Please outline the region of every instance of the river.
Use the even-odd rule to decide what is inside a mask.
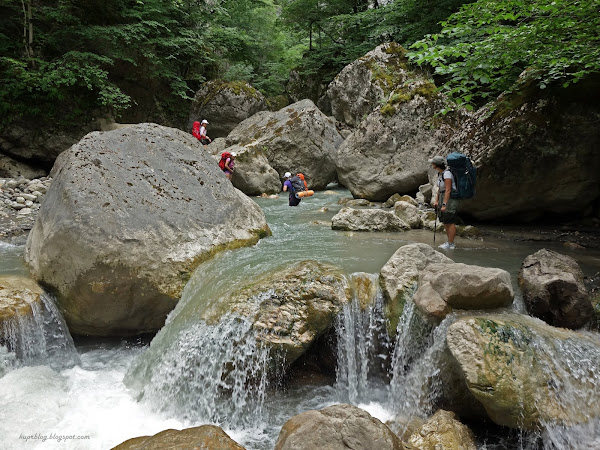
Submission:
[[[395,415],[393,396],[410,397],[409,376],[397,376],[390,382],[370,374],[365,358],[373,358],[372,341],[362,330],[377,330],[379,317],[376,305],[367,312],[352,311],[350,304],[338,320],[338,340],[348,343],[338,349],[338,378],[336,383],[293,383],[283,388],[262,384],[252,392],[239,391],[227,402],[211,397],[216,383],[197,378],[193,384],[166,376],[152,381],[137,368],[149,360],[154,364],[169,364],[169,358],[196,351],[206,357],[206,367],[220,354],[235,350],[226,346],[212,347],[205,337],[211,333],[238,333],[225,323],[221,328],[209,328],[193,319],[200,304],[217,301],[225,286],[236,286],[260,275],[309,259],[338,265],[349,277],[358,272],[375,275],[400,246],[414,242],[433,243],[433,233],[424,229],[398,233],[366,233],[331,231],[330,220],[339,209],[338,199],[349,195],[347,190],[333,189],[304,200],[298,208],[287,207],[287,198],[256,200],[265,213],[273,234],[253,247],[224,252],[199,267],[184,290],[181,301],[166,321],[170,324],[158,334],[150,347],[149,338],[127,339],[75,338],[73,354],[65,352],[30,360],[25,364],[7,364],[10,355],[0,353],[0,413],[0,436],[3,449],[108,449],[132,437],[155,434],[168,428],[180,428],[210,423],[220,424],[233,439],[250,449],[272,449],[283,423],[295,414],[341,402],[355,403],[384,422]],[[517,295],[514,309],[523,310],[515,279],[525,256],[545,247],[573,256],[588,276],[600,272],[600,254],[595,251],[572,251],[555,244],[487,239],[481,241],[458,238],[456,250],[445,253],[457,262],[503,268],[511,274]],[[549,432],[531,435],[501,429],[480,434],[480,448],[487,450],[505,448],[563,448],[560,439]],[[0,243],[0,274],[27,274],[23,261],[23,247]],[[411,341],[419,352],[435,354],[436,337],[421,342]],[[185,383],[176,390],[184,393],[172,404],[165,404],[161,392],[172,391],[177,383]],[[595,423],[582,432],[590,437],[589,442],[600,440],[600,430]],[[260,355],[254,352],[246,370],[260,363]],[[175,334],[180,337],[175,351],[173,343]],[[438,244],[444,241],[443,233],[437,237]],[[61,327],[52,324],[55,335]],[[205,396],[196,395],[203,389]],[[395,353],[394,358],[406,357]]]

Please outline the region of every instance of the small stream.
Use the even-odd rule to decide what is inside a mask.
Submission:
[[[338,198],[350,195],[342,189],[319,192],[296,208],[287,207],[287,199],[255,199],[263,209],[274,235],[252,247],[224,252],[199,267],[184,290],[181,301],[167,319],[167,324],[150,343],[143,339],[76,339],[74,345],[66,331],[61,332],[53,301],[49,296],[34,328],[45,337],[30,344],[35,350],[29,358],[16,358],[16,352],[0,346],[0,415],[0,434],[3,449],[108,449],[132,437],[155,434],[168,428],[180,428],[212,423],[222,426],[231,437],[249,449],[272,449],[282,424],[297,413],[342,402],[356,404],[384,422],[398,415],[425,416],[431,413],[442,385],[438,376],[445,331],[457,317],[451,314],[436,330],[421,321],[410,301],[405,308],[394,341],[386,334],[382,312],[383,298],[379,289],[374,289],[366,307],[360,298],[345,306],[336,323],[337,363],[336,383],[317,382],[293,383],[288,386],[271,385],[263,374],[269,355],[255,346],[249,323],[230,315],[214,326],[197,319],[199,311],[219,302],[229,287],[241,285],[263,274],[309,259],[340,266],[350,282],[360,277],[376,285],[379,270],[400,246],[414,242],[432,243],[433,232],[418,229],[402,233],[362,233],[331,231],[330,220],[339,209]],[[589,276],[600,271],[600,253],[589,251],[573,253],[559,246],[495,240],[477,241],[457,239],[458,248],[449,254],[455,261],[505,269],[510,272],[517,292],[516,276],[524,257],[544,247],[574,256]],[[541,434],[527,434],[500,429],[480,434],[480,449],[543,449],[599,448],[600,426],[595,420],[575,431],[549,427]],[[0,243],[0,274],[26,274],[21,247]],[[223,361],[235,361],[234,370],[223,373]],[[523,304],[518,294],[513,308],[522,312]],[[598,369],[581,365],[583,373]],[[59,334],[65,341],[53,341]],[[568,358],[568,364],[580,364]]]

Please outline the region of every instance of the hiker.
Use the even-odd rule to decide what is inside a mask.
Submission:
[[[219,162],[219,166],[223,171],[229,180],[231,180],[233,174],[235,162],[235,157],[238,155],[234,152],[223,152],[221,156],[221,161]]]
[[[445,159],[441,156],[437,155],[428,161],[432,164],[432,168],[438,172],[438,179],[436,184],[438,188],[438,192],[433,204],[440,221],[444,226],[447,236],[447,242],[438,246],[443,249],[455,249],[454,241],[456,234],[457,210],[459,201],[455,198],[451,198],[451,192],[457,190],[455,178],[451,171],[447,168]]]
[[[292,182],[294,178],[298,179],[299,182],[302,182],[298,176],[294,177],[293,178],[290,172],[286,172],[283,177],[287,180],[283,184],[283,192],[289,192],[289,206],[298,206],[302,199],[295,196],[294,189]]]
[[[212,141],[206,134],[206,125],[208,125],[208,121],[204,118],[201,123],[195,121],[193,127],[193,135],[204,145],[209,145]]]

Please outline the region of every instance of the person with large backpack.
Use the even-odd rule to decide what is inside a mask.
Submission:
[[[456,195],[451,195],[457,192],[457,181],[452,171],[447,167],[445,158],[438,155],[429,160],[433,169],[438,172],[438,178],[436,184],[438,191],[433,203],[438,218],[443,225],[447,235],[447,241],[438,247],[449,250],[456,248],[454,242],[456,234],[457,211],[459,200]]]
[[[289,206],[297,206],[300,204],[302,197],[296,194],[301,193],[306,190],[306,187],[303,180],[297,176],[292,176],[290,172],[286,172],[283,177],[287,180],[283,184],[283,192],[289,192]]]
[[[230,181],[233,174],[235,163],[235,157],[238,155],[234,152],[228,152],[226,151],[222,153],[221,158],[219,162],[219,166],[225,174]]]

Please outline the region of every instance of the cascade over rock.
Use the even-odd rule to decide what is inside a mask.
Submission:
[[[489,417],[497,424],[516,428],[537,429],[544,425],[585,423],[592,418],[600,416],[600,400],[597,369],[600,365],[600,340],[596,334],[575,332],[570,330],[552,327],[537,319],[518,314],[505,314],[461,318],[450,326],[447,333],[447,344],[471,392],[484,407]]]
[[[138,450],[193,449],[236,450],[244,450],[244,448],[231,439],[221,428],[214,425],[202,425],[202,426],[178,430],[171,429],[163,431],[152,436],[144,436],[130,439],[114,447],[113,450]]]
[[[236,152],[235,165],[232,180],[233,185],[247,195],[252,195],[257,196],[263,193],[272,194],[276,194],[280,192],[282,188],[282,183],[278,173],[270,165],[263,151],[260,147],[242,147],[235,145],[223,150],[230,152]]]
[[[348,404],[338,404],[318,410],[310,410],[293,417],[284,424],[275,446],[275,450],[307,450],[311,449],[330,450],[339,450],[347,448],[360,449],[403,450],[404,446],[400,440],[386,425],[363,410]]]
[[[399,47],[388,47],[384,46],[374,50],[375,54],[385,54],[386,50],[397,53],[391,61],[395,61],[391,67],[375,65],[374,76],[381,77],[380,87],[370,87],[375,92],[379,92],[383,86],[387,104],[374,108],[381,98],[365,103],[364,107],[373,104],[368,116],[359,122],[356,129],[339,148],[336,161],[339,181],[351,191],[354,197],[365,198],[374,201],[386,201],[393,193],[412,194],[428,180],[427,172],[430,167],[428,159],[435,155],[464,119],[466,113],[460,109],[443,117],[434,116],[447,105],[447,100],[437,92],[434,83],[416,69],[410,69],[407,61]],[[362,63],[361,73],[369,73],[369,65],[359,61],[359,68]],[[360,86],[362,82],[358,79],[353,85]]]
[[[400,247],[381,269],[379,279],[386,301],[385,313],[389,324],[388,332],[391,336],[395,336],[397,324],[403,310],[405,302],[413,296],[418,286],[419,273],[432,263],[454,264],[454,261],[437,251],[427,244],[415,243]]]
[[[408,443],[407,448],[417,450],[476,450],[477,448],[474,434],[468,427],[460,422],[455,413],[443,410],[438,410],[422,427],[410,436]]]
[[[191,130],[194,121],[208,120],[207,134],[211,138],[225,137],[241,122],[259,112],[267,109],[267,101],[261,93],[247,83],[242,81],[229,82],[214,80],[203,84],[196,93],[193,101],[188,122],[188,129]]]
[[[547,249],[543,249],[525,258],[519,273],[519,284],[528,312],[554,326],[577,329],[583,326],[593,317],[593,306],[585,286],[583,273],[576,261],[572,258]]]
[[[41,301],[40,297],[43,292],[42,288],[34,281],[26,277],[10,275],[0,275],[0,335],[2,335],[3,325],[10,320],[18,320],[19,317],[32,314],[32,304],[36,303],[41,306]]]
[[[356,209],[344,207],[332,218],[332,230],[363,231],[404,231],[410,229],[409,225],[401,219],[392,211],[380,209]]]
[[[166,315],[175,305],[189,276],[198,264],[222,250],[252,244],[269,232],[263,213],[256,204],[231,185],[210,156],[203,152],[197,140],[187,133],[153,124],[142,124],[112,131],[91,133],[58,158],[53,171],[54,178],[27,242],[25,258],[35,278],[54,290],[71,332],[94,335],[128,335],[158,330],[164,323]]]
[[[310,189],[324,189],[327,184],[335,180],[336,171],[335,164],[336,149],[341,145],[343,139],[336,129],[335,124],[316,107],[311,100],[303,100],[275,112],[263,111],[240,123],[227,137],[227,146],[237,145],[245,147],[254,147],[263,151],[272,167],[281,175],[288,171],[294,173],[303,172]]]
[[[223,301],[213,304],[204,311],[199,311],[200,317],[210,323],[216,323],[226,314],[234,314],[245,318],[250,321],[258,343],[270,349],[271,367],[288,366],[304,353],[316,339],[331,327],[342,306],[349,301],[349,287],[346,279],[337,268],[313,261],[302,261],[282,271],[267,275],[247,286],[230,294]]]
[[[461,210],[480,220],[503,218],[522,221],[531,221],[546,215],[568,214],[589,215],[600,194],[600,129],[597,124],[600,119],[600,110],[597,102],[588,92],[565,91],[558,97],[537,89],[527,70],[511,93],[504,93],[495,101],[477,111],[445,145],[443,154],[456,151],[468,154],[478,168],[476,197],[462,203]]]

